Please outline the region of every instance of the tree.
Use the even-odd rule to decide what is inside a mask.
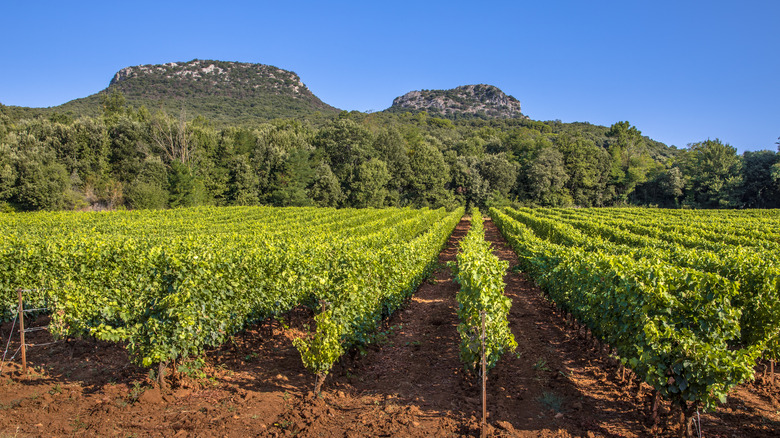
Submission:
[[[631,126],[629,122],[623,121],[612,125],[606,135],[608,139],[608,150],[612,159],[610,177],[610,182],[614,187],[617,202],[626,203],[630,194],[634,191],[636,185],[646,181],[646,176],[652,162],[647,153],[646,145],[641,133],[635,126]]]
[[[144,132],[144,127],[139,123],[126,116],[122,116],[117,119],[116,123],[108,127],[108,163],[110,167],[109,171],[115,179],[124,182],[132,181],[140,171],[144,161],[152,152]]]
[[[604,193],[610,174],[611,155],[603,148],[598,146],[591,140],[587,139],[580,135],[573,135],[566,133],[560,135],[556,140],[555,145],[563,155],[566,174],[570,176],[564,186],[572,196],[574,204],[582,207],[600,206],[604,204]]]
[[[166,167],[159,157],[148,157],[144,162],[138,175],[127,187],[124,197],[129,207],[137,209],[162,209],[167,207],[170,195],[167,189],[168,185],[168,177]]]
[[[14,194],[17,176],[14,164],[14,158],[11,151],[11,147],[7,144],[1,141],[0,142],[0,202],[4,202],[10,199]]]
[[[353,121],[346,118],[339,118],[329,125],[321,129],[316,135],[313,141],[314,145],[325,153],[329,165],[332,171],[341,183],[342,191],[348,198],[351,194],[353,180],[355,179],[357,170],[360,164],[376,156],[373,147],[373,139],[370,131]]]
[[[162,112],[158,112],[151,120],[150,133],[153,144],[162,152],[168,162],[177,161],[187,166],[191,166],[191,162],[195,151],[192,139],[192,133],[188,126],[183,109],[178,119],[174,119]]]
[[[530,197],[541,205],[558,206],[562,206],[568,204],[570,198],[564,188],[565,183],[568,181],[569,177],[566,172],[563,159],[563,155],[556,148],[545,148],[539,154],[528,169],[528,181],[529,185],[526,190]]]
[[[101,94],[100,98],[100,102],[102,109],[103,117],[107,124],[114,124],[120,116],[125,115],[127,110],[125,97],[121,92],[114,90],[110,92]]]
[[[452,194],[445,189],[445,185],[450,179],[450,171],[445,161],[441,151],[425,141],[421,141],[410,150],[409,155],[411,174],[409,182],[409,198],[412,204],[418,207],[439,207],[448,205],[452,200]]]
[[[670,199],[677,205],[679,198],[683,195],[683,191],[685,186],[684,177],[682,171],[677,167],[672,167],[663,173],[659,179],[660,195],[665,198]]]
[[[451,184],[453,188],[455,197],[459,204],[465,204],[467,209],[476,206],[481,208],[485,207],[491,192],[491,187],[489,182],[482,177],[479,170],[480,159],[470,156],[457,156],[453,155],[447,159],[451,162],[450,166],[452,178]]]
[[[192,169],[178,160],[175,160],[170,163],[170,169],[168,175],[170,197],[169,198],[169,204],[171,208],[182,207],[188,207],[206,204],[206,198],[207,200],[205,186]]]
[[[648,173],[647,181],[637,186],[634,196],[636,202],[648,205],[656,205],[664,207],[678,207],[681,196],[682,197],[685,184],[684,178],[682,172],[679,167],[674,167],[668,168],[663,165],[655,165]]]
[[[371,207],[378,208],[383,207],[388,196],[388,192],[386,185],[391,178],[388,168],[385,162],[379,159],[373,158],[359,165],[351,194],[351,206],[359,208]]]
[[[504,153],[492,155],[487,155],[481,160],[477,166],[480,175],[489,185],[491,191],[497,192],[499,196],[506,197],[511,189],[514,187],[517,179],[518,165],[509,161]]]
[[[65,191],[69,188],[70,182],[67,171],[63,165],[57,162],[55,155],[51,149],[44,148],[38,141],[29,135],[18,143],[20,148],[13,158],[14,173],[16,174],[16,181],[12,201],[23,209],[28,210],[54,210],[63,209],[66,205]]]
[[[485,149],[486,141],[478,136],[474,136],[463,140],[457,143],[455,147],[458,155],[463,156],[467,156],[482,157],[485,153]]]
[[[6,107],[0,102],[0,144],[4,141],[11,127],[11,121],[9,117],[5,113]]]
[[[274,205],[279,206],[307,206],[315,204],[308,196],[308,188],[314,177],[314,166],[311,160],[311,154],[308,150],[302,149],[293,149],[289,154],[280,172],[276,174],[276,189],[273,193],[271,198]]]
[[[255,205],[259,203],[259,179],[251,165],[247,155],[242,154],[234,157],[230,165],[228,187],[226,198],[227,202],[231,205]]]
[[[319,207],[336,207],[342,202],[343,198],[340,183],[331,170],[329,165],[325,162],[320,162],[315,169],[313,181],[308,191],[310,199],[316,202]]]
[[[780,192],[777,184],[772,174],[773,168],[780,163],[780,156],[772,151],[762,151],[752,152],[748,151],[743,154],[742,159],[743,164],[742,169],[742,184],[740,189],[742,205],[748,208],[776,208],[780,207]]]
[[[773,165],[770,172],[771,176],[771,177],[775,183],[777,189],[780,190],[780,161]],[[780,154],[780,141],[780,137],[777,139],[779,140],[776,144],[778,145],[778,154]]]
[[[741,182],[741,167],[742,163],[735,148],[716,139],[692,144],[679,157],[679,165],[686,179],[686,202],[691,205],[706,208],[725,208],[739,206],[739,189]]]
[[[396,129],[384,129],[377,134],[374,143],[374,148],[378,157],[387,164],[387,169],[390,175],[390,179],[387,183],[388,195],[390,199],[390,205],[398,206],[406,188],[411,172],[408,150],[405,140]]]
[[[228,197],[229,186],[231,175],[231,166],[234,156],[234,152],[223,149],[222,132],[216,130],[199,117],[194,120],[189,126],[192,133],[192,140],[197,151],[196,158],[196,165],[200,171],[201,177],[208,199],[213,200],[215,205],[222,206],[229,204]],[[254,167],[252,171],[256,173]]]

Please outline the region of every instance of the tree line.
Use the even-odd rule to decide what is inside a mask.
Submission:
[[[101,115],[76,117],[55,113],[33,117],[21,116],[0,104],[0,211],[19,211],[69,209],[147,209],[207,205],[247,205],[264,204],[280,206],[377,207],[391,206],[440,207],[504,205],[510,203],[532,206],[600,206],[643,205],[697,208],[780,208],[780,154],[767,150],[738,155],[735,147],[710,139],[676,150],[648,138],[628,122],[617,122],[609,128],[582,123],[541,122],[524,119],[452,120],[430,117],[426,112],[382,113],[343,112],[335,117],[248,123],[237,126],[220,126],[204,118],[129,107],[120,93],[104,96]]]

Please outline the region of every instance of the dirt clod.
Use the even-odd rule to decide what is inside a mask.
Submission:
[[[154,389],[149,389],[143,392],[139,398],[139,402],[149,404],[160,404],[164,402],[163,398],[159,389],[153,388]]]

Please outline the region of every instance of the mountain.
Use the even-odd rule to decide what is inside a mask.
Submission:
[[[296,73],[269,65],[196,59],[188,62],[175,62],[159,65],[144,65],[124,68],[114,75],[107,89],[87,97],[71,101],[53,109],[60,112],[70,112],[76,115],[95,115],[101,112],[101,96],[114,91],[122,92],[128,104],[135,107],[146,106],[149,110],[163,109],[173,114],[178,114],[183,110],[189,116],[199,115],[218,122],[234,123],[253,119],[298,118],[321,114],[337,114],[339,110],[323,102],[311,92]]]
[[[391,107],[385,111],[391,112],[414,111],[425,111],[434,116],[456,119],[463,118],[529,118],[521,113],[521,103],[514,97],[506,94],[498,88],[491,85],[480,84],[461,86],[447,90],[429,90],[413,91],[396,98]]]

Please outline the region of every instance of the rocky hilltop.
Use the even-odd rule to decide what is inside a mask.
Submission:
[[[497,87],[491,85],[479,84],[462,86],[447,90],[429,90],[413,91],[394,99],[392,106],[387,111],[391,112],[408,111],[425,111],[432,115],[450,118],[476,117],[485,118],[527,118],[521,111],[521,103],[511,95],[507,95]]]
[[[127,97],[136,95],[151,97],[188,97],[194,94],[217,95],[244,98],[249,98],[267,93],[294,96],[310,101],[323,107],[327,106],[314,96],[295,73],[269,65],[233,62],[201,60],[195,60],[185,63],[174,62],[160,65],[144,65],[125,68],[116,73],[110,83],[109,88],[113,87],[123,92]]]
[[[232,122],[243,119],[257,118],[264,119],[306,116],[318,111],[322,113],[335,113],[339,110],[324,103],[309,90],[297,74],[270,65],[196,59],[188,62],[174,62],[157,65],[143,65],[123,68],[114,75],[107,89],[86,98],[62,104],[62,109],[80,113],[86,112],[84,106],[99,106],[100,94],[118,91],[124,95],[128,103],[137,107],[143,105],[151,109],[163,108],[169,111],[178,112],[184,109],[188,114]]]

